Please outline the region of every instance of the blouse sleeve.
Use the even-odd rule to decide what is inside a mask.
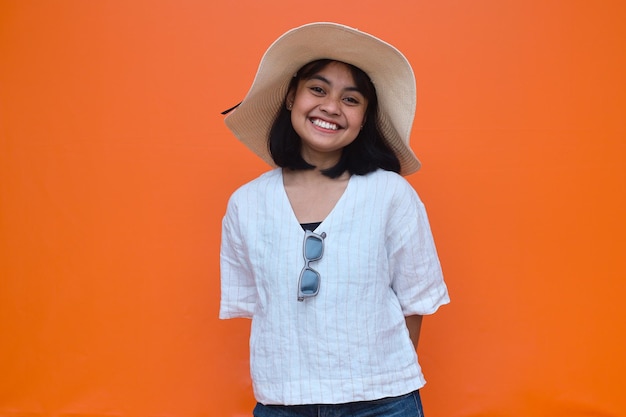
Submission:
[[[254,278],[239,231],[239,226],[236,206],[231,199],[225,216],[222,222],[222,230],[220,256],[221,298],[219,318],[224,319],[239,317],[252,317],[257,300],[257,293]]]
[[[405,316],[414,315],[425,315],[434,313],[441,305],[446,304],[450,301],[447,289],[443,279],[443,275],[425,208],[414,189],[407,182],[402,196],[396,196],[395,207],[389,220],[390,226],[387,242],[390,266],[392,273],[392,281],[391,285],[399,300]]]

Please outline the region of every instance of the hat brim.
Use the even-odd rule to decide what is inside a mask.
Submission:
[[[271,127],[280,108],[284,102],[290,80],[301,67],[310,62],[320,59],[330,59],[352,64],[367,73],[376,88],[379,105],[379,115],[378,126],[385,139],[400,160],[402,175],[408,175],[418,170],[422,166],[409,145],[409,141],[416,105],[416,91],[414,74],[408,61],[401,52],[389,44],[371,35],[340,24],[323,22],[309,24],[290,30],[277,39],[264,54],[251,87],[241,104],[225,118],[225,123],[237,138],[270,165],[275,166],[268,149],[267,143]]]

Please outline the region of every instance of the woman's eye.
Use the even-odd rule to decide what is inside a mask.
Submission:
[[[344,100],[350,104],[359,104],[360,101],[357,99],[353,97],[346,97]]]
[[[310,87],[310,90],[315,93],[319,94],[323,94],[324,92],[324,91],[321,87],[313,86],[315,87]]]

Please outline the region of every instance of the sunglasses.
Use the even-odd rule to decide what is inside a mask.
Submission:
[[[322,258],[324,249],[324,240],[326,236],[326,232],[319,235],[306,229],[303,246],[303,255],[305,262],[305,264],[300,274],[298,285],[298,301],[302,301],[306,298],[315,297],[319,291],[321,278],[319,272],[309,266],[310,262],[317,261]]]

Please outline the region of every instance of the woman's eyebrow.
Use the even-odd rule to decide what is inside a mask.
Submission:
[[[332,86],[332,83],[327,79],[321,75],[317,74],[313,74],[309,79],[315,79],[323,82],[327,84]],[[361,93],[360,89],[358,87],[354,86],[350,86],[343,89],[346,91],[353,91]]]

